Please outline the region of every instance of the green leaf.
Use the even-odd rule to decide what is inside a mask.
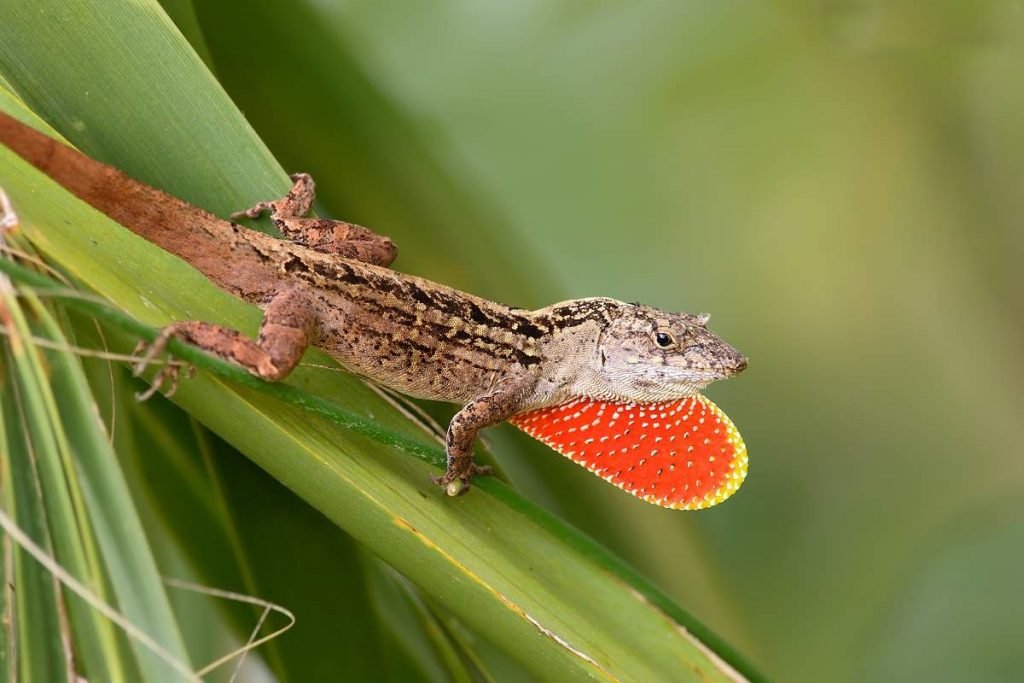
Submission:
[[[78,359],[66,351],[47,354],[51,365],[55,404],[59,407],[58,421],[73,437],[74,464],[83,492],[89,519],[95,531],[105,570],[110,579],[113,594],[122,612],[180,662],[188,663],[188,655],[161,581],[160,575],[148,545],[141,541],[145,535],[116,457],[100,422]],[[168,663],[134,639],[132,644],[143,675],[152,681],[174,676]],[[56,324],[39,306],[35,308],[47,338],[64,341]]]
[[[175,528],[171,529],[188,553],[197,572],[209,585],[228,587],[281,604],[296,614],[297,623],[291,630],[261,648],[262,655],[281,681],[326,680],[337,670],[337,659],[320,656],[327,651],[346,661],[348,674],[355,680],[370,680],[384,658],[372,621],[357,544],[324,517],[281,486],[235,450],[197,425],[190,425],[174,407],[153,401],[138,407],[123,406],[122,419],[133,420],[131,429],[138,444],[163,444],[158,449],[131,448],[138,459],[135,465],[145,479],[144,489]],[[239,632],[247,632],[256,623],[253,609],[231,610]]]
[[[19,361],[24,370],[16,374],[26,430],[23,434],[31,443],[57,559],[69,573],[107,603],[115,596],[123,615],[182,665],[188,658],[157,571],[115,457],[101,424],[77,359],[66,351],[50,351],[45,354],[47,376],[43,375],[42,355],[31,342],[35,337],[63,347],[67,343],[51,314],[33,295],[22,292],[22,299],[28,306],[32,321],[29,325],[12,298],[7,304],[13,323],[10,329],[19,331],[23,343]],[[103,680],[127,680],[136,669],[149,680],[174,680],[176,675],[165,659],[134,638],[135,662],[123,652],[111,622],[78,596],[68,593],[71,634],[84,674]]]
[[[465,678],[467,674],[465,666],[454,654],[456,647],[439,626],[413,585],[404,577],[374,558],[366,557],[370,598],[381,619],[387,649],[393,655],[388,657],[386,664],[391,680],[447,681]]]
[[[100,596],[106,595],[103,573],[96,556],[95,542],[88,521],[80,487],[73,470],[72,444],[62,427],[57,404],[41,354],[31,341],[36,330],[29,326],[28,317],[9,290],[4,297],[4,305],[10,319],[9,330],[18,337],[12,337],[11,349],[13,376],[22,429],[18,432],[31,456],[32,468],[13,473],[21,482],[33,481],[37,473],[45,517],[45,526],[52,541],[55,557],[70,574]],[[69,594],[67,598],[68,615],[75,644],[87,670],[106,679],[117,680],[123,679],[114,631],[109,623],[80,598]],[[48,313],[38,307],[38,302],[30,298],[31,315],[36,328]]]
[[[13,598],[8,614],[13,618],[2,625],[5,633],[5,649],[8,653],[5,669],[11,680],[29,683],[70,680],[61,635],[67,632],[58,612],[57,585],[52,576],[4,534],[5,556],[10,553],[13,558],[10,589],[5,581],[4,591]],[[5,436],[5,457],[0,460],[0,478],[4,486],[3,495],[4,511],[37,545],[48,546],[46,522],[24,428],[24,418],[16,388],[7,376],[0,399]],[[6,369],[17,372],[29,372],[28,368],[16,366],[24,365],[23,351],[13,354],[9,341],[5,340],[0,345],[4,348]],[[13,630],[14,618],[17,622],[17,630]]]
[[[197,15],[212,37],[209,48],[226,88],[288,170],[311,172],[322,189],[320,203],[386,234],[400,237],[401,268],[418,273],[428,266],[435,277],[454,277],[480,295],[500,298],[517,291],[523,298],[518,305],[541,305],[549,276],[531,266],[531,254],[504,212],[493,209],[470,168],[459,166],[459,156],[437,130],[402,111],[365,66],[359,40],[349,38],[335,19],[338,7],[302,1],[289,3],[286,8],[274,0],[235,0],[197,4]],[[488,267],[476,270],[463,264],[485,261]],[[252,51],[253,37],[258,36],[261,49]],[[445,255],[428,263],[429,254]],[[450,166],[465,170],[453,176]],[[422,135],[423,127],[434,135]]]

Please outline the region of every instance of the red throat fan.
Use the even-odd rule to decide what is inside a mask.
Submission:
[[[747,471],[747,450],[733,423],[715,404],[702,395],[678,400],[646,404],[606,402],[583,398],[517,415],[509,421],[528,434],[622,489],[648,502],[670,508],[692,510],[710,507],[725,500],[741,486]]]

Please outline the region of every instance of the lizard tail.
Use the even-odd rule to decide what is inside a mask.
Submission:
[[[187,261],[219,286],[250,301],[263,302],[269,298],[279,275],[273,265],[262,261],[245,248],[238,248],[235,233],[240,228],[176,197],[131,178],[120,170],[91,158],[75,149],[40,132],[4,112],[0,112],[0,142],[80,199],[138,235]],[[250,240],[274,240],[268,236],[254,232]],[[240,278],[238,272],[248,273],[250,277]]]
[[[79,198],[124,226],[169,250],[161,223],[166,224],[168,215],[177,216],[183,211],[206,214],[210,219],[217,220],[213,215],[161,191],[132,179],[116,168],[95,160],[59,141],[51,138],[5,113],[0,112],[0,141],[24,159]]]

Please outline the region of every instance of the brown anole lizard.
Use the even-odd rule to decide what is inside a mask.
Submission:
[[[565,301],[535,311],[513,308],[388,268],[397,254],[393,242],[363,227],[341,221],[307,217],[314,198],[313,180],[299,173],[287,195],[232,216],[252,218],[268,211],[283,240],[219,218],[128,177],[0,113],[0,140],[80,197],[141,236],[190,263],[219,287],[263,308],[264,317],[257,340],[207,321],[183,321],[169,325],[140,361],[140,368],[162,351],[172,336],[236,363],[266,381],[281,381],[295,368],[308,345],[324,350],[350,371],[411,396],[463,405],[449,424],[446,437],[447,468],[436,480],[451,495],[466,492],[475,476],[487,470],[473,463],[473,444],[478,431],[507,419],[609,480],[647,500],[674,507],[704,507],[719,501],[737,488],[746,469],[745,450],[728,418],[698,394],[707,384],[743,371],[748,360],[707,328],[708,316],[669,312],[603,297]],[[656,489],[662,477],[694,468],[697,456],[705,474]],[[714,463],[719,452],[729,463],[727,477]],[[167,219],[189,213],[195,218],[187,223]]]

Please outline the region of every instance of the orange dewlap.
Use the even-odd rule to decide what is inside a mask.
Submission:
[[[700,395],[683,399],[656,403],[614,403],[583,398],[513,416],[510,422],[528,434],[622,489],[648,502],[670,508],[692,510],[710,507],[725,500],[741,486],[747,471],[747,453],[745,445],[731,420],[713,402]]]

